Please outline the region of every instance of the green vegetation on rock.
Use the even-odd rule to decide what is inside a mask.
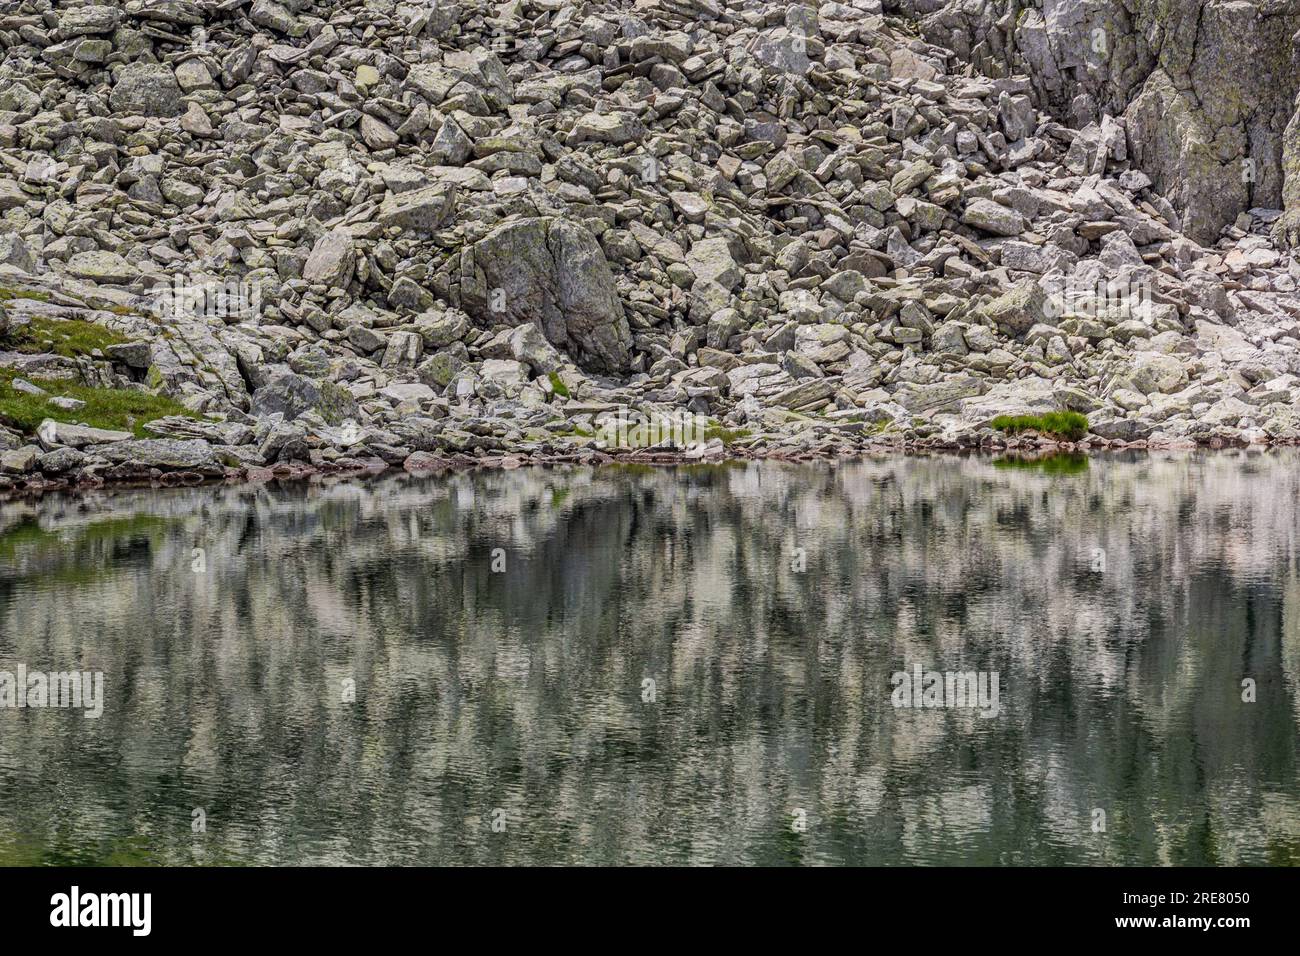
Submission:
[[[33,290],[28,290],[4,288],[0,288],[0,302],[11,301],[17,299],[26,299],[43,302],[47,302],[51,301],[52,297],[48,292]]]
[[[1075,412],[1051,412],[1038,415],[1004,415],[994,418],[990,425],[996,430],[1011,434],[1033,431],[1041,434],[1072,441],[1078,441],[1087,434],[1089,425],[1085,415]]]
[[[553,371],[548,374],[548,378],[553,391],[555,395],[565,398],[571,397],[570,391],[558,374]]]
[[[738,440],[750,437],[752,433],[749,429],[731,429],[712,423],[705,428],[704,436],[705,442],[720,438],[724,445],[729,445]]]

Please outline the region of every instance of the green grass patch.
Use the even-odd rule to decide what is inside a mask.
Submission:
[[[1034,458],[1014,457],[1004,457],[993,460],[993,466],[999,469],[1033,471],[1050,475],[1073,475],[1087,471],[1089,467],[1089,458],[1081,453],[1067,453]]]
[[[55,319],[43,317],[33,317],[30,322],[10,331],[0,342],[0,346],[25,354],[52,353],[69,358],[90,355],[97,351],[102,351],[113,345],[125,343],[127,339],[95,323],[82,320]]]
[[[142,429],[145,423],[159,418],[176,415],[196,418],[189,410],[171,398],[144,391],[95,388],[63,380],[49,379],[30,379],[31,383],[45,390],[50,396],[28,395],[13,388],[14,371],[0,369],[0,421],[29,435],[34,434],[42,421],[48,418],[62,423],[80,423],[98,428],[131,432],[138,437],[151,437]],[[48,397],[64,396],[84,401],[86,406],[69,411],[50,404]]]
[[[559,396],[565,398],[571,397],[570,391],[558,374],[553,371],[548,374],[548,380],[554,393]]]
[[[1040,415],[999,416],[993,419],[991,425],[996,430],[1011,434],[1032,431],[1071,441],[1078,441],[1086,435],[1088,430],[1088,421],[1085,415],[1075,412],[1051,412]]]
[[[4,288],[0,288],[0,302],[11,301],[17,299],[27,299],[47,303],[53,300],[50,293],[42,291]]]

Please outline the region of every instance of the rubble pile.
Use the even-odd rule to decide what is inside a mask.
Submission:
[[[1054,435],[1010,436],[991,427],[996,418],[1072,410],[1088,416],[1087,444],[1164,446],[1293,441],[1300,437],[1300,266],[1274,239],[1281,210],[1250,208],[1206,244],[1192,239],[1131,148],[1129,118],[1103,113],[1075,128],[1043,109],[1031,76],[987,76],[872,0],[792,4],[750,0],[537,0],[395,3],[384,0],[132,0],[85,4],[24,0],[0,8],[0,484],[84,482],[172,475],[178,480],[289,470],[677,456],[841,456],[876,447],[981,447],[1054,443]],[[601,424],[613,414],[703,423],[702,441],[605,441]],[[90,419],[97,395],[166,396],[177,407],[113,430]],[[62,330],[89,323],[113,341],[79,350]]]

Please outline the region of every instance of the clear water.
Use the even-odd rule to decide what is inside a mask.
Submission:
[[[1294,864],[1300,861],[1300,454],[1280,451],[1116,456],[1024,467],[988,459],[893,458],[838,465],[773,463],[687,468],[534,469],[431,477],[105,493],[0,504],[0,670],[102,671],[104,712],[0,707],[0,863],[225,863]],[[891,674],[918,666],[998,675],[1000,713],[987,719],[968,708],[895,708]]]

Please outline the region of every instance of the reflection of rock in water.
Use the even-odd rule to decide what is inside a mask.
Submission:
[[[109,706],[99,722],[54,712],[0,712],[0,858],[419,862],[423,861],[1295,862],[1300,833],[1296,788],[1300,666],[1295,605],[1300,471],[1291,452],[1115,457],[1065,472],[949,458],[880,460],[831,466],[755,465],[681,469],[530,470],[291,487],[221,487],[0,505],[0,661],[105,669]],[[893,711],[888,674],[909,663],[1001,672],[1003,716],[984,722],[969,712]],[[1241,678],[1258,681],[1259,703],[1240,703]],[[192,808],[206,808],[209,833],[190,834]],[[1095,807],[1107,809],[1107,835],[1090,831]],[[808,832],[791,832],[793,810],[807,810]],[[342,701],[343,680],[356,680],[356,703]],[[505,810],[506,833],[492,832],[495,809]],[[642,702],[644,679],[654,679],[657,700]],[[494,549],[504,549],[505,573],[493,573]],[[194,549],[203,548],[206,571],[192,571]]]

